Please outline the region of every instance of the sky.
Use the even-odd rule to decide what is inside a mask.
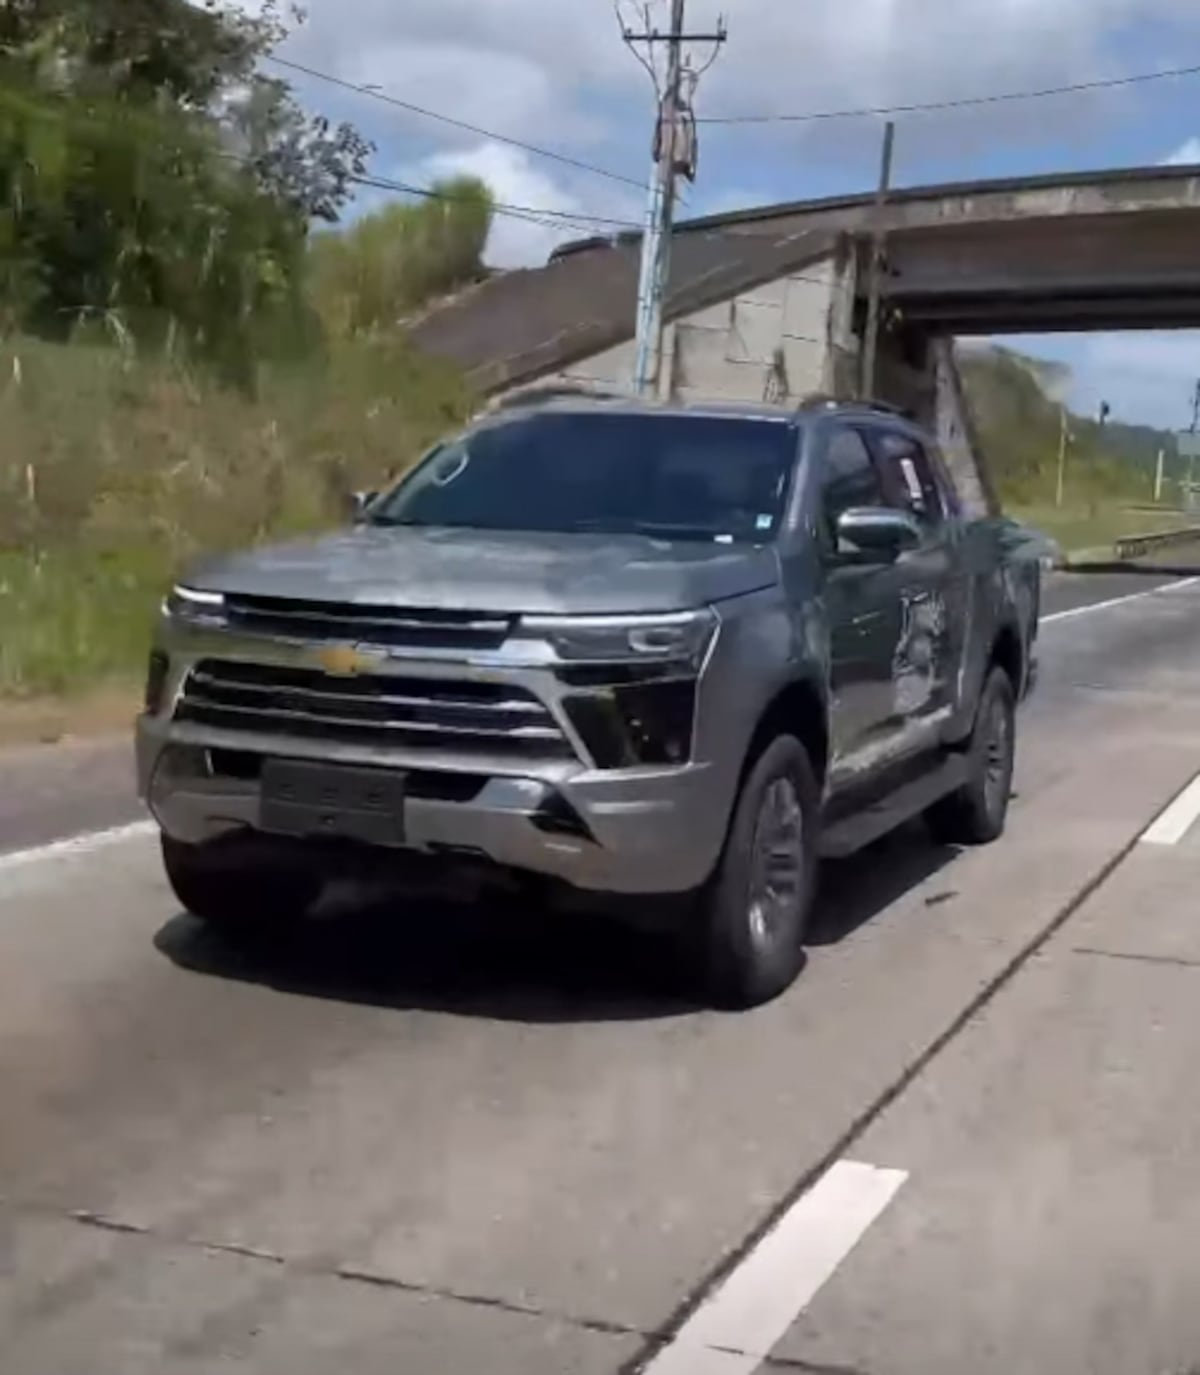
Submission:
[[[505,204],[602,219],[604,224],[497,217],[487,258],[498,267],[537,265],[559,241],[640,221],[649,166],[653,94],[651,80],[622,41],[613,0],[308,0],[307,21],[286,41],[280,55],[323,72],[602,170],[606,176],[427,118],[301,74],[287,73],[307,106],[356,123],[377,145],[374,174],[420,186],[461,171],[479,174]],[[695,95],[698,116],[782,115],[943,100],[1082,83],[1200,63],[1200,3],[1192,0],[688,0],[688,30],[708,32],[724,12],[730,36]],[[1200,160],[1200,72],[1121,88],[898,117],[895,185]],[[870,189],[877,176],[881,120],[871,117],[701,127],[700,176],[687,193],[683,215]],[[1071,404],[1089,410],[1105,398],[1119,418],[1177,428],[1188,423],[1193,382],[1200,373],[1200,335],[1160,333],[1022,338],[1009,344],[1071,366]],[[617,0],[625,23],[643,25],[642,0]],[[649,0],[651,23],[666,26],[669,0]],[[712,49],[696,44],[695,63],[707,61]]]

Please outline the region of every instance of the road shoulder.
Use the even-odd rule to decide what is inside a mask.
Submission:
[[[889,1375],[1079,1371],[1108,1375],[1193,1369],[1200,1342],[1200,1257],[1194,1243],[1200,1228],[1200,1098],[1194,1092],[1200,982],[1200,838],[1193,833],[1175,848],[1137,844],[1113,875],[855,1146],[862,1159],[909,1172],[905,1190],[774,1351],[781,1359]]]

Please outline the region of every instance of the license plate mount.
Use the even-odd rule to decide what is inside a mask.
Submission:
[[[301,760],[269,759],[264,764],[261,781],[260,824],[263,831],[304,838],[323,837],[352,840],[374,845],[397,846],[404,842],[405,775],[393,771]]]

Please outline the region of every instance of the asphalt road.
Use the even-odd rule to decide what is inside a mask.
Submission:
[[[1200,960],[1187,917],[1189,839],[1169,856],[1131,852],[1139,834],[1200,767],[1200,583],[1108,576],[1049,580],[1039,690],[1022,715],[1017,795],[1004,842],[962,855],[933,847],[914,829],[829,872],[809,966],[792,993],[752,1015],[722,1016],[695,1009],[658,944],[533,911],[359,910],[305,930],[284,948],[230,949],[176,911],[145,835],[31,853],[29,846],[134,818],[124,742],[7,757],[0,829],[0,1147],[0,1370],[10,1375],[206,1375],[232,1371],[459,1372],[731,1375],[763,1368],[892,1373],[1071,1370],[1156,1375],[1200,1358],[1192,1187],[1200,1159],[1200,1119],[1189,1101],[1195,1027],[1186,975]]]

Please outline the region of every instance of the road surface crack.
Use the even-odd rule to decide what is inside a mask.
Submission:
[[[1200,969],[1200,958],[1194,958],[1125,951],[1113,951],[1081,946],[1071,948],[1073,954],[1113,960],[1142,963],[1189,969]]]
[[[389,1289],[414,1296],[482,1308],[556,1324],[597,1335],[634,1338],[643,1343],[663,1343],[667,1333],[604,1318],[561,1311],[501,1295],[480,1294],[403,1279],[371,1270],[290,1256],[262,1248],[234,1242],[213,1240],[199,1235],[172,1232],[87,1209],[64,1210],[53,1206],[0,1197],[0,1204],[24,1213],[68,1220],[82,1226],[136,1238],[154,1244],[235,1256],[314,1277]]]
[[[102,1230],[131,1235],[149,1235],[149,1229],[137,1224],[116,1219],[88,1210],[76,1210],[69,1213],[69,1218],[82,1225]]]
[[[798,1372],[802,1375],[870,1375],[867,1371],[859,1367],[849,1366],[839,1364],[813,1363],[802,1359],[777,1356],[767,1356],[762,1360],[761,1370],[777,1370]]]
[[[644,1340],[656,1340],[664,1335],[623,1323],[555,1311],[502,1296],[484,1295],[412,1281],[405,1281],[392,1276],[352,1267],[339,1266],[332,1273],[338,1278],[348,1281],[397,1290],[408,1294],[497,1310],[512,1314],[562,1323],[583,1330],[604,1335],[637,1337]]]

